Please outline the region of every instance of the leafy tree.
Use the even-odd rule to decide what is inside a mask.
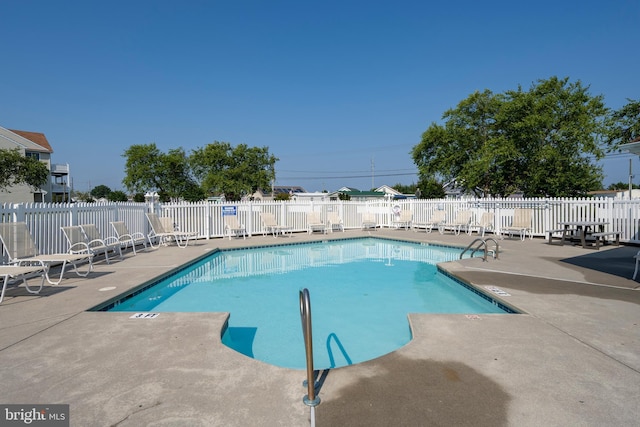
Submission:
[[[592,159],[600,159],[604,154],[599,141],[605,133],[605,120],[607,113],[602,96],[591,96],[579,81],[575,83],[553,77],[535,82],[527,92],[520,88],[500,94],[494,94],[489,90],[474,93],[443,115],[444,125],[433,124],[423,133],[421,143],[414,147],[412,154],[422,178],[437,175],[447,180],[455,178],[459,185],[471,192],[506,196],[519,189],[527,196],[577,196],[600,187],[602,176],[601,168],[593,164]]]
[[[0,149],[0,189],[5,189],[16,185],[25,184],[35,189],[45,184],[49,178],[49,171],[44,163],[32,157],[23,156],[19,149]]]
[[[274,200],[279,201],[286,201],[291,199],[291,197],[289,193],[284,193],[277,193],[274,198]]]
[[[204,147],[194,150],[189,158],[195,176],[199,179],[206,194],[210,195],[224,193],[226,200],[238,200],[245,194],[251,194],[259,188],[267,188],[275,177],[274,165],[278,159],[268,153],[268,147],[252,147],[242,144],[232,147],[229,143],[216,141]]]
[[[608,186],[607,190],[628,190],[630,184],[622,182],[616,182],[618,183],[613,183]],[[640,188],[640,185],[636,184],[632,184],[632,189],[636,189]]]
[[[145,198],[143,193],[135,193],[133,197],[133,201],[139,203],[143,203],[145,202]]]
[[[126,159],[125,168],[125,177],[122,182],[129,191],[144,193],[151,190],[158,191],[162,190],[161,180],[158,176],[162,168],[162,162],[161,158],[163,154],[156,146],[154,142],[151,144],[146,144],[132,145],[125,151],[123,155]]]
[[[405,194],[415,194],[415,192],[417,188],[416,184],[406,185],[399,183],[396,184],[391,187],[400,193]]]
[[[444,198],[446,194],[443,187],[441,183],[434,178],[424,178],[418,181],[418,189],[420,190],[420,194],[418,198],[436,199],[440,198]]]
[[[112,191],[108,186],[104,185],[99,185],[95,187],[90,191],[91,196],[92,196],[97,199],[104,198],[108,198],[108,197]]]
[[[168,150],[166,154],[161,152],[154,143],[150,144],[133,145],[127,149],[123,155],[126,159],[124,185],[130,192],[143,193],[150,191],[157,191],[162,201],[181,198],[191,200],[201,200],[205,194],[196,190],[198,186],[192,176],[187,156],[182,148]]]
[[[123,191],[117,190],[109,193],[107,197],[109,201],[118,202],[124,202],[128,201],[128,199],[127,195]]]
[[[609,118],[608,123],[609,129],[607,137],[607,142],[610,148],[615,148],[620,144],[626,143],[630,142],[636,138],[640,137],[640,101],[637,100],[627,99],[628,103],[620,109],[613,112]]]

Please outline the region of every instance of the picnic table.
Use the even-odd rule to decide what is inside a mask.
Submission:
[[[562,233],[561,245],[564,245],[567,238],[578,237],[580,238],[580,242],[583,248],[587,248],[587,238],[599,233],[604,233],[604,227],[609,223],[602,221],[563,221],[558,224],[563,227]],[[575,230],[576,235],[572,235]]]

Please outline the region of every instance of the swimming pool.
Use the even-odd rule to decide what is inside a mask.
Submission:
[[[407,313],[506,313],[502,306],[469,290],[460,283],[439,272],[435,263],[458,259],[461,249],[447,247],[370,238],[361,238],[324,242],[220,251],[135,295],[118,301],[108,311],[159,312],[230,312],[229,325],[223,336],[224,344],[246,355],[277,366],[299,369],[306,368],[298,297],[300,288],[308,288],[311,296],[313,326],[314,364],[317,370],[349,365],[378,357],[400,348],[412,339],[407,317]]]

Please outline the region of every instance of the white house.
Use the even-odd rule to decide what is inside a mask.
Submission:
[[[51,155],[53,151],[44,134],[40,133],[6,129],[0,126],[0,149],[18,149],[22,155],[36,158],[45,164],[50,172],[50,180],[40,188],[34,189],[27,185],[18,185],[0,190],[0,203],[49,202],[64,202],[70,200],[69,170],[69,164],[51,164]]]

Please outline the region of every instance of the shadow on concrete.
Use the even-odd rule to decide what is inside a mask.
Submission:
[[[589,252],[584,255],[560,260],[562,262],[584,268],[618,276],[627,279],[632,278],[635,265],[635,261],[632,257],[638,253],[638,248],[631,246],[623,246],[611,249],[604,251],[599,251]]]
[[[316,421],[319,426],[470,426],[504,426],[508,424],[507,413],[511,397],[495,382],[466,365],[458,362],[446,362],[430,360],[414,360],[395,354],[385,358],[384,366],[376,366],[376,374],[372,376],[365,376],[343,388],[327,392],[322,397],[322,402],[316,409]]]
[[[609,300],[625,301],[636,304],[640,304],[640,293],[632,288],[616,288],[605,286],[599,286],[576,282],[528,276],[507,274],[498,272],[473,272],[473,277],[464,273],[458,275],[465,280],[471,281],[475,284],[480,286],[489,285],[537,294],[560,295],[571,295],[584,296]]]

